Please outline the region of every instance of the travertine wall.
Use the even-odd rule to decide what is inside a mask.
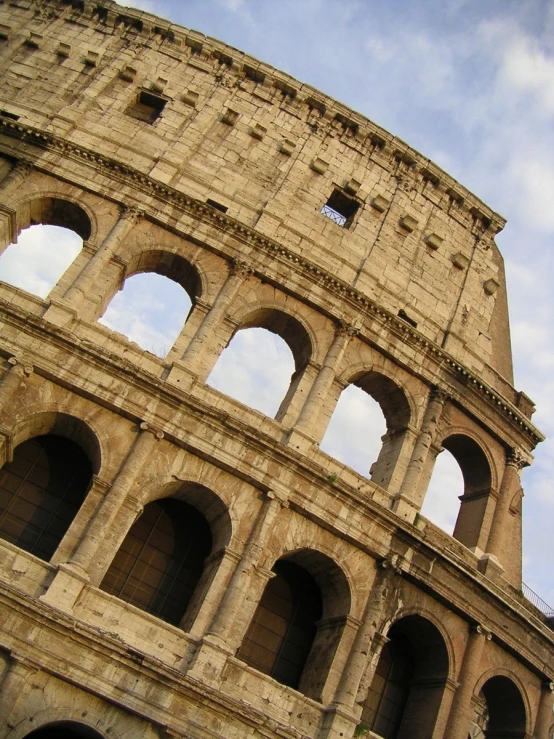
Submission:
[[[45,300],[0,283],[2,317],[0,420],[2,464],[24,440],[48,433],[69,437],[83,449],[94,467],[93,487],[49,563],[0,539],[0,644],[4,666],[0,686],[0,737],[24,737],[34,728],[62,720],[89,726],[105,737],[347,737],[362,732],[361,708],[389,628],[405,619],[432,626],[446,653],[447,673],[425,676],[433,690],[418,697],[420,725],[411,736],[466,739],[479,693],[488,680],[503,676],[521,697],[526,723],[516,736],[551,737],[553,636],[539,613],[521,596],[521,490],[518,473],[542,437],[530,421],[533,402],[513,388],[502,259],[492,239],[504,221],[432,163],[369,121],[297,81],[212,39],[115,4],[21,0],[0,6],[0,177],[2,245],[7,247],[30,222],[66,225],[84,237],[84,248]],[[211,527],[214,546],[183,622],[176,628],[98,588],[129,528],[149,501],[179,495],[200,511]],[[314,575],[322,592],[325,613],[298,692],[245,665],[236,655],[276,560],[290,556]],[[282,336],[293,352],[297,371],[275,419],[268,418],[204,385],[208,374],[237,328],[263,326]],[[179,282],[190,295],[194,308],[166,359],[159,359],[96,322],[125,278],[142,271],[158,272]],[[318,450],[341,389],[354,381],[380,403],[388,426],[381,452],[368,480]],[[435,457],[442,447],[450,449],[463,469],[466,486],[453,539],[419,515]],[[343,228],[320,212],[335,189],[359,206],[351,223]],[[151,124],[130,115],[142,90],[164,108]]]

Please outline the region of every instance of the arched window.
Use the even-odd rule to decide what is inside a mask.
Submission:
[[[386,423],[379,404],[366,392],[354,385],[349,385],[341,394],[324,437],[321,443],[320,448],[335,458],[351,467],[362,475],[368,476],[371,463],[377,459],[382,445],[382,438],[386,430]]]
[[[422,515],[426,517],[448,534],[453,535],[460,504],[459,500],[464,491],[464,482],[461,470],[455,457],[445,448],[437,457],[421,511]]]
[[[101,584],[102,589],[174,625],[180,623],[202,574],[205,560],[212,548],[212,538],[210,528],[204,517],[191,505],[172,498],[165,498],[148,504],[141,515],[130,529]]]
[[[279,420],[283,418],[311,357],[312,347],[308,332],[301,322],[293,316],[276,309],[259,309],[248,316],[231,339],[211,373],[207,382],[213,387]]]
[[[15,449],[13,461],[6,463],[0,471],[0,537],[47,561],[51,558],[82,503],[89,488],[92,476],[91,463],[79,446],[66,438],[55,435],[46,435],[32,438],[22,443]]]
[[[237,332],[221,356],[208,380],[210,386],[269,416],[275,416],[291,382],[291,377],[294,372],[294,358],[286,343],[278,336],[262,328],[251,328]]]
[[[26,735],[25,739],[102,739],[102,735],[91,728],[73,721],[58,721],[34,730],[30,733]]]
[[[473,724],[479,728],[485,739],[499,738],[524,739],[526,735],[526,709],[520,691],[511,679],[504,676],[495,676],[486,681],[479,694],[474,716]]]
[[[10,245],[0,258],[0,280],[43,298],[47,296],[82,248],[83,240],[79,234],[64,227],[49,225],[32,225],[22,231],[16,244]]]
[[[187,319],[191,309],[201,292],[201,281],[197,270],[184,258],[171,252],[159,250],[150,250],[136,255],[129,263],[124,284],[120,291],[116,292],[118,285],[112,284],[108,288],[103,304],[104,313],[99,320],[109,328],[126,336],[141,347],[163,358],[167,355]]]
[[[463,493],[459,496],[460,504],[452,536],[469,548],[477,547],[484,549],[486,543],[483,539],[483,523],[490,499],[491,487],[491,470],[487,457],[478,443],[468,436],[461,434],[454,434],[443,440],[442,445],[452,456],[457,464],[463,478]],[[450,517],[454,512],[453,500],[457,495],[459,488],[455,482],[456,478],[453,472],[453,465],[450,463],[448,480],[444,480],[446,484],[438,497],[445,510],[450,510]],[[434,494],[435,507],[437,507],[437,495]],[[428,507],[424,505],[423,512],[428,511]]]
[[[386,488],[394,472],[396,460],[401,452],[410,418],[410,407],[403,389],[386,376],[376,371],[360,372],[348,380],[351,384],[342,393],[331,419],[328,430],[322,443],[324,449],[363,474],[370,474],[373,481]]]
[[[351,601],[349,584],[342,569],[329,557],[316,550],[300,549],[275,562],[272,572],[276,574],[267,584],[237,656],[260,671],[318,701],[326,701],[330,697],[325,694],[326,681],[349,614]]]
[[[449,662],[446,646],[438,629],[427,620],[419,616],[408,616],[395,623],[387,634],[388,641],[383,648],[367,695],[363,703],[362,722],[365,727],[385,739],[427,739],[433,734],[448,674]]]
[[[322,616],[322,603],[320,591],[314,580],[305,569],[291,562],[278,560],[273,569],[275,575],[267,585],[237,656],[248,664],[269,675],[281,683],[298,689],[302,672],[313,644],[317,629],[316,624]]]
[[[127,279],[121,292],[114,296],[100,322],[109,328],[124,335],[141,347],[162,358],[166,356],[182,328],[190,311],[191,301],[186,292],[175,282],[168,278],[152,273],[135,275]]]

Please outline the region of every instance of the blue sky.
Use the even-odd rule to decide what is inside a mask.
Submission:
[[[554,0],[136,0],[130,4],[222,40],[273,65],[337,98],[403,139],[445,169],[509,221],[497,241],[506,261],[517,388],[526,392],[538,404],[534,420],[549,439],[537,448],[535,465],[524,471],[524,580],[548,602],[554,605],[553,557],[549,539],[554,517],[554,496],[550,490],[554,472],[554,303],[551,287],[554,264]],[[363,468],[357,441],[381,423],[374,409],[365,411],[357,398],[347,398],[349,416],[362,425],[353,429],[338,421],[334,439],[326,439],[324,449],[345,455],[356,468]],[[458,474],[444,453],[439,457],[441,469],[435,483],[434,517],[446,527],[447,505],[443,511],[444,489],[454,501]],[[170,339],[152,337],[149,320],[132,308],[135,330],[145,335],[146,348],[153,348],[158,340],[165,346]],[[241,346],[238,356],[220,375],[242,388],[249,384],[239,376],[246,346]],[[288,359],[286,352],[275,355],[275,367]],[[217,372],[209,382],[218,387]]]

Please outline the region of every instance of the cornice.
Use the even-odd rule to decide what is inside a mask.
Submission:
[[[57,0],[35,0],[33,8],[37,22],[49,22],[58,19],[85,24],[105,34],[120,35],[130,29],[136,42],[147,45],[155,43],[155,50],[213,75],[217,80],[232,79],[234,85],[249,80],[255,83],[254,95],[260,96],[266,101],[285,109],[298,117],[306,117],[315,110],[321,127],[326,127],[346,145],[356,149],[394,174],[402,163],[402,176],[429,182],[452,200],[471,217],[480,220],[493,235],[502,230],[507,221],[432,161],[366,117],[318,90],[265,63],[218,40],[143,11],[119,5],[111,0],[83,0],[72,7]],[[275,90],[279,91],[283,99],[278,101],[271,99]],[[10,28],[3,31],[9,35]]]
[[[184,213],[228,235],[258,251],[263,250],[274,258],[290,264],[310,280],[325,288],[353,307],[356,312],[362,311],[369,317],[376,319],[397,337],[434,362],[449,370],[451,374],[481,397],[495,413],[500,413],[511,425],[515,425],[534,446],[544,439],[544,435],[510,402],[443,349],[401,319],[355,288],[313,262],[248,226],[195,198],[152,178],[125,164],[41,130],[9,119],[0,118],[0,132],[20,141],[80,162],[98,170],[112,179],[133,186],[141,192],[160,199],[180,209]],[[33,165],[48,174],[54,174],[50,168],[37,161]],[[151,219],[163,224],[157,212],[150,214],[145,206],[145,211]]]

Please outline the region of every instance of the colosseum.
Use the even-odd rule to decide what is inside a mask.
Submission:
[[[521,594],[521,472],[542,436],[532,422],[533,402],[513,384],[503,261],[494,240],[505,220],[429,160],[361,115],[289,76],[212,38],[107,0],[14,0],[0,3],[0,223],[2,248],[17,256],[19,233],[36,223],[69,228],[82,239],[82,248],[45,299],[1,281],[0,477],[0,736],[9,739],[248,739],[484,739],[553,739],[554,637],[549,619]],[[291,350],[296,368],[274,419],[210,387],[207,378],[235,333],[261,327],[280,337]],[[153,272],[179,284],[193,306],[173,346],[161,359],[98,321],[128,278]],[[322,451],[319,446],[343,389],[354,384],[377,402],[387,423],[379,454],[366,477]],[[455,457],[465,484],[453,537],[420,514],[437,454],[444,448]]]

